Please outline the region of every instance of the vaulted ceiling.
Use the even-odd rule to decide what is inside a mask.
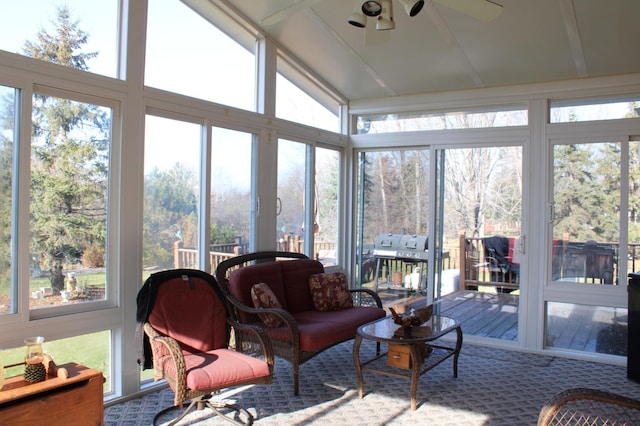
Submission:
[[[350,25],[347,20],[356,5],[356,0],[222,0],[243,13],[281,46],[349,100],[542,82],[633,73],[640,72],[640,0],[494,0],[503,7],[499,17],[487,22],[448,7],[447,0],[426,0],[423,9],[415,17],[409,17],[398,0],[393,0],[393,12],[396,28],[388,31],[375,31],[375,18],[369,18],[366,30]]]

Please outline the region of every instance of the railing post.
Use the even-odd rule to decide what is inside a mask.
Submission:
[[[460,278],[462,282],[462,289],[464,290],[468,289],[466,284],[467,280],[466,255],[466,236],[465,231],[460,231],[459,238],[459,258]]]
[[[174,267],[177,269],[181,268],[180,250],[183,246],[183,241],[178,241],[174,242]]]

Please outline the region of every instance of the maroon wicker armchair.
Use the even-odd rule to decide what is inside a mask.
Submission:
[[[175,394],[174,405],[158,413],[154,419],[154,425],[163,414],[190,401],[190,405],[171,425],[183,418],[194,408],[201,409],[209,407],[218,415],[236,424],[252,424],[253,418],[249,412],[233,404],[213,400],[211,396],[223,389],[251,384],[271,384],[273,371],[273,350],[263,331],[249,326],[237,324],[229,318],[226,303],[213,276],[198,270],[179,269],[159,272],[149,277],[138,294],[138,319],[142,324],[146,338],[145,367],[149,366],[151,357],[155,380],[165,379]],[[251,334],[254,341],[260,342],[261,352],[256,357],[230,349],[230,326],[233,327],[234,335]]]
[[[640,401],[613,393],[589,388],[573,388],[561,392],[555,395],[545,403],[539,415],[538,426],[584,426],[607,425],[640,425]]]

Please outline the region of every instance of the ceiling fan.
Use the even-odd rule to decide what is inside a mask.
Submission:
[[[457,11],[468,15],[474,18],[485,21],[490,21],[498,17],[502,10],[502,6],[490,0],[426,0],[435,2]],[[388,20],[381,24],[382,30],[391,29],[396,26],[388,22],[390,13],[392,19],[392,0],[378,0],[368,1],[356,0],[354,8],[354,12],[349,18],[349,23],[356,13],[359,23],[363,22],[361,15],[364,16],[364,23],[360,27],[366,27],[366,17],[375,17],[377,22],[383,19]],[[322,0],[298,0],[293,4],[278,11],[260,21],[261,25],[268,26],[272,25],[284,19],[294,13],[309,7]],[[396,0],[402,5],[408,15],[413,17],[419,13],[425,4],[425,0]],[[386,17],[380,18],[384,13]]]

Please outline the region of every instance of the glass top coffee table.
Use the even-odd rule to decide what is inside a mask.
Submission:
[[[358,328],[353,347],[354,362],[359,383],[359,397],[363,399],[364,393],[363,374],[364,370],[395,377],[410,378],[411,382],[411,410],[417,409],[416,395],[419,377],[453,355],[453,376],[457,379],[457,363],[463,339],[462,331],[459,324],[454,319],[434,314],[430,319],[420,326],[411,328],[410,332],[395,324],[392,317],[387,317],[364,325]],[[378,353],[373,359],[360,363],[360,347],[363,339],[389,344],[389,349],[387,353]],[[455,331],[456,335],[455,346],[448,346],[443,343],[434,341],[445,335]],[[386,356],[387,363],[380,359]]]

